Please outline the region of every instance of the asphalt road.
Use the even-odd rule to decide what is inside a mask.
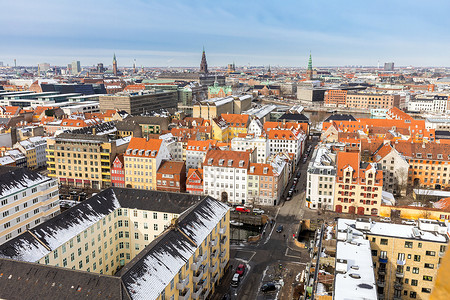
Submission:
[[[257,243],[253,244],[232,245],[230,253],[231,255],[230,264],[233,266],[228,275],[223,279],[221,284],[218,288],[214,299],[221,299],[224,293],[231,295],[231,299],[240,299],[244,300],[249,299],[285,299],[287,295],[281,297],[279,286],[277,292],[269,293],[265,295],[260,292],[265,273],[280,265],[284,267],[291,264],[305,265],[310,259],[307,251],[295,247],[293,241],[292,235],[297,232],[299,221],[303,218],[305,203],[306,171],[309,160],[304,164],[300,163],[299,168],[295,171],[301,170],[301,176],[296,188],[299,192],[295,194],[292,200],[283,202],[277,207],[275,213],[269,217],[275,219],[276,223],[272,228],[269,224],[266,228],[264,236]],[[229,286],[232,274],[239,263],[244,263],[247,267],[246,272],[237,288],[233,288]],[[282,224],[284,228],[282,233],[277,233],[276,228]],[[291,182],[287,185],[286,192],[292,184],[292,178]]]

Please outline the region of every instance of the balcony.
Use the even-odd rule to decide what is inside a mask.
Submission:
[[[222,227],[221,227],[219,231],[219,234],[222,235],[226,234],[226,229],[227,229],[226,225]]]
[[[216,283],[219,277],[219,275],[217,272],[212,279],[212,283]]]
[[[377,281],[377,286],[380,287],[385,287],[385,281]]]
[[[178,299],[181,300],[186,300],[190,299],[190,290],[189,288],[183,291],[180,291]]]
[[[218,265],[216,262],[216,264],[212,266],[209,268],[209,272],[213,273],[218,269]]]
[[[197,284],[198,284],[203,277],[205,273],[203,268],[201,271],[197,272],[197,274],[194,274],[193,278],[193,282]]]
[[[194,293],[192,295],[192,299],[200,299],[200,296],[203,290],[204,289],[200,287],[199,286],[197,290],[194,290]]]
[[[378,294],[378,300],[384,300],[385,299],[384,294]]]
[[[200,296],[200,298],[201,300],[205,300],[208,299],[210,292],[210,291],[208,288],[207,290],[203,290],[203,291]]]
[[[213,259],[217,258],[218,252],[218,250],[214,250],[211,254],[211,259]]]
[[[393,300],[402,300],[402,296],[400,295],[394,295],[393,298]]]
[[[386,275],[386,269],[378,269],[378,275]]]
[[[178,290],[180,290],[181,291],[185,289],[185,288],[189,283],[189,273],[184,279],[179,281],[176,286]]]
[[[206,250],[202,255],[198,255],[195,259],[195,263],[196,262],[202,263],[207,257],[207,253]]]
[[[226,249],[225,249],[220,253],[219,257],[221,258],[224,258],[226,255]]]
[[[379,262],[382,263],[387,263],[388,261],[389,260],[385,257],[379,257]]]
[[[210,247],[215,247],[217,244],[217,238],[215,238],[215,239],[210,241],[209,244]]]
[[[439,251],[438,256],[442,258],[443,256],[444,258],[445,252],[440,252]]]
[[[394,282],[394,288],[397,290],[403,290],[403,283],[399,282]]]
[[[222,245],[226,244],[226,243],[228,239],[227,235],[226,237],[225,235],[220,241],[220,242]]]
[[[404,278],[404,272],[402,271],[403,272],[398,272],[397,270],[396,275],[396,277],[399,278]]]
[[[406,264],[406,260],[404,259],[400,260],[397,260],[397,265],[405,266],[404,265]]]
[[[221,261],[220,264],[220,269],[223,270],[224,270],[227,264],[227,261],[225,260],[223,261]]]

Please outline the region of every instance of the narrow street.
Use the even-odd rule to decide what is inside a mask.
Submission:
[[[305,213],[305,192],[308,160],[305,164],[300,163],[299,167],[296,171],[301,170],[301,176],[296,188],[298,192],[291,200],[282,202],[269,217],[275,220],[273,227],[268,224],[262,237],[258,242],[235,245],[230,245],[230,263],[231,267],[228,275],[221,282],[214,299],[222,299],[224,294],[229,294],[231,299],[291,299],[294,292],[293,285],[310,260],[307,249],[301,249],[294,244],[293,235],[297,233],[299,223]],[[246,271],[237,288],[230,287],[230,282],[237,265],[242,263],[246,264]],[[260,292],[261,286],[267,282],[274,282],[277,287],[276,291],[265,293]],[[276,232],[279,225],[284,225],[281,233]],[[287,185],[287,190],[292,185],[292,181]],[[315,214],[315,212],[308,211],[308,215]]]

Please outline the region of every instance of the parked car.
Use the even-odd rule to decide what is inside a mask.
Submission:
[[[283,230],[283,225],[279,225],[276,230],[277,233],[281,233]]]
[[[292,197],[293,193],[293,190],[289,190],[288,193],[288,197]]]
[[[293,198],[291,196],[287,196],[286,199],[286,201],[289,201]]]
[[[237,206],[235,209],[236,212],[239,212],[250,213],[250,209],[240,206]]]
[[[417,225],[416,221],[412,220],[404,220],[403,219],[402,224],[409,225]]]
[[[304,157],[302,163],[303,161],[303,164],[307,162],[307,156]]]
[[[240,275],[236,273],[233,276],[232,280],[231,281],[231,286],[233,287],[237,287],[239,285],[240,279]]]
[[[275,291],[276,289],[276,287],[274,283],[272,282],[267,282],[269,283],[265,283],[261,288],[261,291],[264,293],[272,291]]]
[[[253,213],[258,214],[264,214],[265,211],[261,209],[257,208],[253,208]]]
[[[240,275],[238,276],[240,276],[244,275],[245,271],[245,269],[246,269],[244,264],[239,264],[237,268],[235,273],[238,274]]]
[[[383,222],[391,222],[391,221],[390,217],[384,217],[386,218],[381,218],[380,221]]]

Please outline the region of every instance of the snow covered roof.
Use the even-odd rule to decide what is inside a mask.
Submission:
[[[25,168],[8,167],[2,166],[0,169],[0,198],[9,196],[14,193],[24,190],[29,187],[51,180],[51,179],[36,172],[31,171]]]
[[[13,274],[13,269],[19,272],[23,269],[27,270],[24,283],[33,282],[26,291],[22,289],[15,289],[18,294],[28,293],[34,295],[49,294],[45,299],[61,299],[60,295],[52,295],[51,291],[55,285],[49,284],[34,284],[46,278],[42,274],[60,274],[64,277],[52,276],[51,282],[62,288],[67,288],[64,279],[69,278],[75,287],[80,287],[79,292],[89,289],[91,295],[86,295],[86,299],[157,299],[161,292],[195,252],[229,210],[228,206],[208,196],[119,188],[109,188],[47,221],[0,245],[0,265],[5,273],[4,265],[8,263],[16,264],[7,269],[8,274]],[[88,272],[38,264],[36,262],[64,243],[73,238],[120,207],[180,214],[177,225],[166,231],[148,245],[114,277],[95,273],[95,285],[90,285],[91,280],[83,280]],[[16,288],[18,280],[9,280],[0,283],[0,298],[4,298],[9,288]],[[107,293],[101,286],[105,286],[107,281],[111,286]],[[111,282],[111,278],[117,278],[117,282]],[[0,276],[0,281],[8,276]]]
[[[158,238],[153,242],[122,270],[122,278],[126,288],[132,299],[157,299],[161,292],[178,272],[189,260],[195,253],[197,249],[226,214],[229,208],[226,204],[219,202],[211,197],[207,197],[193,208],[188,211],[179,218],[177,230],[170,230]]]
[[[373,266],[371,249],[369,240],[364,239],[363,234],[354,234],[349,237],[351,238],[344,241],[338,240],[336,246],[336,266],[334,299],[338,300],[351,299],[377,299],[377,296]],[[347,225],[344,219],[339,219],[338,226],[338,230],[347,230]]]

